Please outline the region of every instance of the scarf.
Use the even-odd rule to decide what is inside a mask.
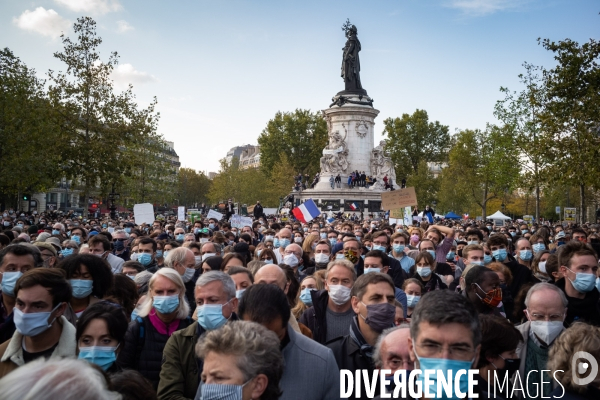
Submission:
[[[351,338],[360,348],[360,352],[365,355],[371,359],[374,351],[374,347],[368,344],[364,338],[358,326],[357,315],[352,320],[350,327],[349,334]]]

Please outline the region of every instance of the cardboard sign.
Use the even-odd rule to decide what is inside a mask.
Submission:
[[[531,215],[524,215],[523,218],[523,220],[529,223],[529,224],[533,223],[534,217]]]
[[[233,214],[230,222],[232,227],[237,227],[235,228],[241,229],[246,226],[251,227],[253,222],[252,218],[246,217],[237,214]]]
[[[248,206],[247,209],[247,213],[253,213],[255,206],[256,205],[250,205],[252,206]]]
[[[181,221],[185,221],[186,217],[185,216],[185,206],[178,206],[178,220]]]
[[[383,210],[397,210],[409,206],[417,206],[417,199],[414,187],[409,187],[404,189],[398,189],[393,191],[385,192],[381,193],[382,206],[381,206]]]
[[[223,214],[220,213],[210,209],[207,215],[207,219],[215,218],[217,221],[221,221],[222,218],[223,220]]]
[[[154,208],[152,204],[148,203],[144,203],[140,204],[135,204],[133,208],[134,212],[134,219],[136,225],[141,225],[144,223],[151,225],[155,219],[154,212]]]
[[[390,210],[390,214],[389,214],[391,219],[403,219],[404,215],[404,209],[399,209],[395,210]]]

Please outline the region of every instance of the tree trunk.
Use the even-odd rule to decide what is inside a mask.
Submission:
[[[581,184],[579,188],[580,188],[580,206],[579,219],[579,223],[582,224],[584,223],[586,219],[585,206],[585,197],[584,199],[585,193],[585,185]]]
[[[487,198],[488,190],[487,182],[484,187],[484,192],[482,204],[482,218],[484,222],[485,222],[487,214],[486,213]]]
[[[538,183],[536,181],[536,196],[535,215],[535,219],[537,223],[539,223],[540,207],[540,188]]]

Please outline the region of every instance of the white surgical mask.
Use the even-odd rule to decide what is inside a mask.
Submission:
[[[562,331],[564,328],[563,321],[531,321],[530,325],[531,329],[536,336],[548,345],[550,345]]]
[[[206,260],[207,258],[212,257],[216,255],[216,253],[205,253],[202,257],[202,261]]]
[[[329,262],[329,255],[322,253],[319,253],[315,254],[315,263],[318,264],[325,264]]]
[[[542,273],[547,274],[546,265],[546,261],[540,261],[538,265],[539,271]]]
[[[290,255],[286,255],[283,259],[283,263],[288,265],[293,268],[297,267],[299,263],[299,261],[297,257],[293,254],[288,254]]]
[[[351,289],[345,286],[341,285],[329,285],[329,295],[333,302],[337,305],[341,305],[347,303],[350,299],[350,295]]]

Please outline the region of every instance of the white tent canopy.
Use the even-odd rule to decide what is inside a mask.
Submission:
[[[491,215],[492,216],[487,216],[486,220],[487,219],[496,220],[510,220],[511,218],[503,214],[502,212],[498,211],[497,212]]]

